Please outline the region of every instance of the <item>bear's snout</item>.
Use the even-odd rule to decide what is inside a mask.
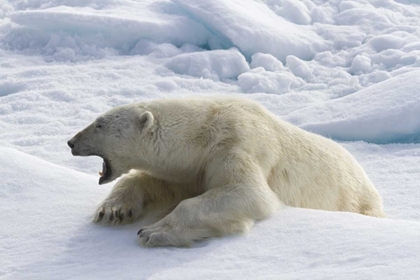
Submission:
[[[67,143],[70,148],[74,148],[74,144],[70,139]]]
[[[67,145],[71,148],[71,153],[75,156],[79,156],[88,155],[87,153],[85,145],[82,143],[85,141],[80,141],[80,136],[78,133],[76,136],[67,141]]]
[[[76,156],[81,154],[77,151],[78,149],[74,147],[76,147],[74,138],[73,138],[68,141],[67,142],[68,146],[72,149],[71,150],[72,155]]]
[[[85,156],[96,155],[95,149],[93,148],[91,143],[95,143],[98,140],[93,137],[95,133],[92,133],[92,129],[93,129],[92,125],[90,125],[83,130],[79,132],[70,139],[67,141],[67,145],[71,148],[71,153],[75,156]]]

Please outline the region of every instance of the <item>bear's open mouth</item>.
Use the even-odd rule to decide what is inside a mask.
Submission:
[[[100,177],[99,180],[99,184],[101,184],[106,183],[111,176],[112,173],[109,162],[108,160],[104,158],[103,160],[102,167],[102,172],[99,172]]]

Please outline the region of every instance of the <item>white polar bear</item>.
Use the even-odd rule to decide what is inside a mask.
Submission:
[[[140,230],[138,234],[140,243],[144,246],[186,246],[205,238],[245,232],[250,229],[255,221],[266,218],[282,205],[336,211],[348,211],[376,217],[384,217],[381,198],[362,168],[346,150],[331,140],[303,130],[279,119],[259,104],[246,99],[221,97],[165,99],[119,106],[105,113],[71,139],[68,143],[74,155],[85,156],[96,155],[102,157],[104,161],[99,183],[104,184],[112,181],[123,174],[128,173],[117,183],[109,196],[98,209],[94,220],[106,224],[128,223],[138,219],[152,205],[173,210],[161,220]]]

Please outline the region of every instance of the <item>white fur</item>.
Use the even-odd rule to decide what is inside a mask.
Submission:
[[[143,215],[151,204],[172,211],[159,221],[142,229],[139,234],[139,242],[145,246],[187,246],[200,239],[216,236],[245,232],[250,229],[255,221],[266,218],[283,204],[291,206],[336,211],[348,211],[378,217],[384,217],[381,198],[362,168],[344,148],[329,139],[307,132],[279,119],[257,103],[246,99],[218,97],[200,98],[166,99],[120,106],[106,113],[72,139],[74,155],[85,155],[96,154],[108,159],[112,168],[112,180],[125,173],[131,172],[120,179],[109,196],[98,209],[94,220],[106,224],[131,222]]]

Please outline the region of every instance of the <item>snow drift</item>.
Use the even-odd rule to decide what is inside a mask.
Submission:
[[[420,76],[420,71],[415,71],[406,73],[369,87],[358,92],[342,98],[311,106],[294,112],[286,116],[285,119],[307,130],[336,139],[353,141],[360,140],[376,143],[411,142],[420,143],[420,96],[419,92]]]
[[[97,186],[97,178],[50,163],[9,148],[0,148],[0,157],[10,159],[0,164],[0,176],[4,179],[0,193],[0,205],[4,225],[0,231],[0,246],[1,276],[12,279],[27,278],[35,279],[75,278],[103,278],[152,279],[226,279],[230,278],[241,279],[301,278],[322,279],[339,275],[344,278],[363,279],[375,278],[388,279],[397,276],[406,279],[413,279],[419,274],[417,251],[412,249],[420,247],[420,223],[415,222],[373,218],[351,213],[339,213],[291,208],[282,209],[272,218],[257,224],[248,235],[214,239],[199,243],[192,249],[167,248],[145,249],[136,245],[136,233],[140,224],[117,227],[103,227],[92,224],[90,220],[95,206],[105,196],[111,186]]]
[[[236,0],[226,1],[222,0],[210,1],[180,0],[173,1],[188,13],[187,14],[199,22],[223,41],[225,45],[233,45],[239,48],[246,56],[250,57],[256,53],[269,53],[281,60],[285,61],[287,55],[295,55],[303,59],[312,59],[316,51],[321,51],[327,47],[321,38],[307,27],[294,24],[277,15],[263,3],[256,1],[248,1]]]

